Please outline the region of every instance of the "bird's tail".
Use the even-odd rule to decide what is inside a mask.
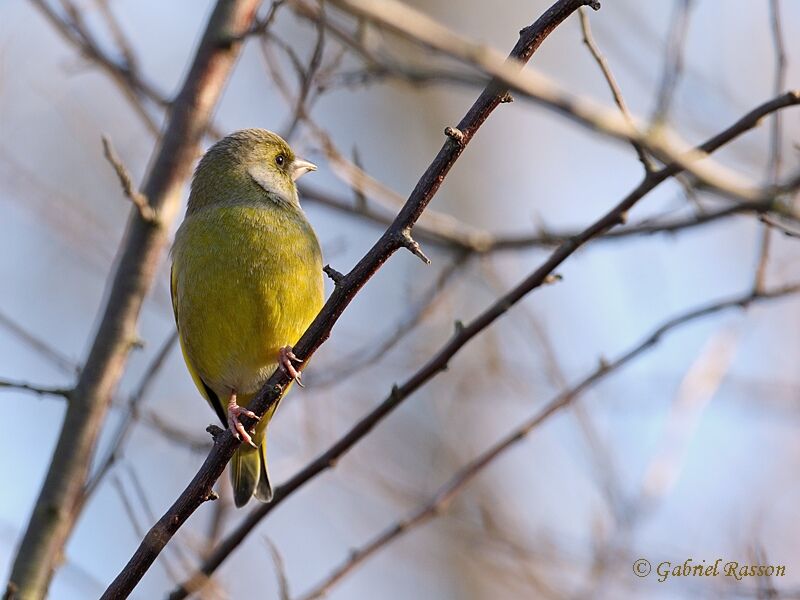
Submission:
[[[239,507],[245,506],[252,496],[263,502],[268,502],[272,500],[273,492],[268,474],[266,453],[267,449],[266,433],[267,425],[273,414],[275,409],[273,408],[266,414],[262,418],[256,429],[253,441],[258,447],[254,448],[247,444],[243,444],[235,451],[230,464],[230,472],[235,505]]]

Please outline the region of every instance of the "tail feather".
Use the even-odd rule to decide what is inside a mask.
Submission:
[[[236,451],[231,461],[231,478],[234,496],[234,502],[237,507],[242,507],[254,496],[262,502],[270,502],[273,496],[273,491],[268,474],[266,452],[266,432],[267,426],[277,407],[277,403],[263,416],[257,425],[253,441],[258,447],[257,449],[243,443]],[[245,406],[249,402],[250,398],[245,398]]]
[[[267,503],[271,501],[273,497],[273,490],[268,473],[266,451],[267,451],[266,436],[264,437],[258,451],[260,468],[259,480],[254,494],[257,500]]]
[[[235,452],[231,462],[231,467],[230,471],[235,505],[242,508],[250,499],[254,494],[258,486],[261,467],[260,450],[251,447],[247,445],[242,445]]]

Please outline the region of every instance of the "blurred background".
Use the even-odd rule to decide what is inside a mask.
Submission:
[[[683,324],[587,391],[480,472],[437,516],[382,548],[330,590],[331,598],[687,598],[800,596],[800,435],[800,297],[790,295],[723,311]],[[763,223],[747,212],[687,230],[594,240],[557,270],[564,280],[533,292],[458,354],[443,372],[401,406],[334,467],[309,483],[265,519],[201,594],[205,598],[280,597],[283,575],[293,598],[312,589],[374,536],[421,506],[458,470],[564,390],[637,345],[665,321],[698,307],[750,293],[759,261]],[[0,10],[0,379],[57,387],[69,386],[89,346],[130,208],[99,141],[105,133],[137,182],[144,175],[164,113],[152,100],[137,112],[107,73],[66,39],[31,1],[7,0]],[[267,34],[249,39],[214,117],[215,133],[260,126],[286,134],[299,153],[321,166],[303,181],[311,193],[301,201],[322,242],[326,262],[344,273],[368,250],[384,228],[359,214],[366,205],[386,216],[406,197],[443,142],[443,127],[457,123],[484,85],[479,73],[330,9],[330,20],[380,59],[378,68],[329,30],[320,44],[319,28],[292,5],[280,6]],[[545,244],[479,253],[422,241],[433,265],[427,267],[409,253],[398,253],[359,294],[303,376],[308,386],[287,396],[270,429],[271,473],[279,484],[327,448],[449,339],[456,319],[468,321],[536,268],[551,251]],[[691,143],[704,140],[777,93],[774,20],[769,0],[607,0],[587,17],[633,115],[665,122]],[[195,472],[211,445],[204,428],[215,420],[169,342],[174,331],[166,259],[139,321],[142,347],[134,352],[98,447],[96,467],[106,458],[135,391],[162,348],[169,352],[139,405],[134,427],[79,520],[50,593],[56,599],[97,597]],[[639,183],[643,169],[631,147],[603,136],[535,104],[520,100],[500,107],[478,133],[430,206],[432,211],[498,236],[580,231]],[[168,99],[179,86],[212,6],[206,1],[75,0],[86,28],[111,57],[131,56],[142,79]],[[0,573],[5,580],[47,468],[66,407],[63,398],[0,388],[4,432],[0,439]],[[201,506],[136,590],[135,598],[163,598],[246,513],[232,508],[224,477],[218,503]],[[434,2],[409,2],[458,32],[508,52],[521,29],[548,8],[546,0]],[[607,83],[587,49],[576,13],[547,39],[530,64],[570,91],[613,107]],[[632,224],[696,218],[736,202],[672,179],[648,195],[628,216]],[[636,578],[634,560],[712,563],[719,557],[744,563],[786,565],[784,578]],[[775,153],[767,123],[714,155],[728,167],[764,185],[774,179]],[[800,281],[799,240],[774,232],[765,268],[767,290]],[[786,0],[778,4],[786,61],[784,90],[800,85],[800,3]],[[799,110],[782,112],[779,175],[784,178],[798,171]],[[319,56],[304,115],[297,111],[298,67],[313,63]],[[383,185],[364,198],[347,177],[354,163]],[[313,191],[339,198],[348,210],[331,209]]]

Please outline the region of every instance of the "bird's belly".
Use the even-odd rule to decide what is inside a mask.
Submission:
[[[212,289],[197,289],[182,294],[180,328],[188,356],[201,378],[222,398],[233,390],[241,394],[255,392],[276,368],[279,350],[282,346],[295,344],[319,308],[318,294],[305,282],[314,277],[297,277],[298,264],[285,265],[280,262],[274,263],[268,259],[244,266],[239,260],[230,262],[218,258],[213,266],[207,264],[201,269],[208,281],[227,282]]]

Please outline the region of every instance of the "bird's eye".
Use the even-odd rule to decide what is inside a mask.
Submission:
[[[283,154],[279,154],[276,158],[275,160],[277,165],[282,167],[284,165],[285,161],[286,160],[284,155]]]

